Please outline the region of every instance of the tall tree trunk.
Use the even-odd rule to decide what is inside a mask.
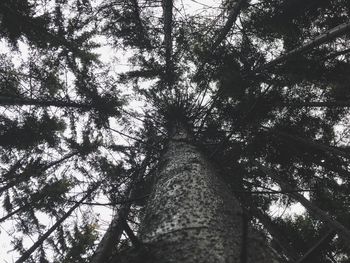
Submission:
[[[206,158],[190,143],[187,131],[180,125],[176,125],[174,133],[162,158],[158,174],[146,207],[144,211],[144,216],[141,223],[140,238],[149,250],[153,263],[182,263],[207,262],[228,263],[241,262],[242,254],[246,255],[242,262],[279,262],[264,242],[263,238],[248,229],[248,235],[244,235],[246,222],[243,222],[242,210],[238,201],[234,198],[229,189],[220,179]]]

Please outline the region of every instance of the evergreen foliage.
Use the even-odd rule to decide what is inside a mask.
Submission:
[[[128,227],[137,233],[142,212],[153,182],[155,170],[163,164],[159,161],[169,139],[169,124],[178,121],[186,124],[191,133],[192,143],[205,153],[238,199],[253,226],[263,232],[267,241],[286,262],[350,262],[350,165],[349,133],[350,81],[350,2],[346,0],[234,0],[206,5],[205,1],[175,0],[150,1],[146,0],[0,0],[0,147],[0,215],[1,233],[12,239],[14,257],[21,262],[100,262],[94,256],[101,240],[106,231],[118,230],[106,261],[127,253],[136,262],[148,252]],[[300,201],[306,209],[294,215],[274,214],[273,209],[288,209]],[[28,240],[39,240],[35,249]],[[111,221],[118,224],[117,228],[107,227]]]

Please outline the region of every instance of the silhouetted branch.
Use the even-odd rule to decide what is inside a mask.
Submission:
[[[86,199],[99,187],[101,183],[99,183],[92,187],[90,188],[82,199],[65,213],[63,217],[62,217],[44,234],[27,250],[22,254],[22,256],[14,263],[21,263],[26,261],[37,248],[41,246],[46,239],[73,213],[74,210],[80,206],[82,202]]]

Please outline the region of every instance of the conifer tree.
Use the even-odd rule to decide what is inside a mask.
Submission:
[[[241,262],[348,262],[350,253],[349,115],[350,100],[349,85],[350,6],[348,0],[256,0],[191,1],[169,0],[154,1],[144,0],[2,0],[0,6],[0,73],[0,218],[1,234],[11,239],[14,262],[155,262]],[[304,206],[302,210],[276,215],[274,210],[287,210],[297,204]]]

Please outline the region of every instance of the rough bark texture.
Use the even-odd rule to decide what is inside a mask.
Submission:
[[[169,144],[168,148],[163,157],[162,164],[154,187],[145,210],[140,233],[140,237],[144,244],[148,247],[154,263],[192,263],[197,262],[224,263],[242,262],[242,250],[246,254],[244,262],[278,262],[267,247],[263,238],[249,230],[248,237],[244,237],[242,233],[244,232],[242,211],[238,202],[232,195],[226,185],[216,176],[215,172],[203,155],[193,146],[187,142],[187,135],[184,129],[178,129]],[[241,241],[246,239],[246,243]]]

